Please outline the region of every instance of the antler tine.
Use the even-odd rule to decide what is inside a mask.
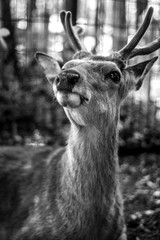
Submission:
[[[132,51],[129,57],[129,59],[130,59],[136,56],[141,55],[146,55],[151,53],[155,51],[160,48],[160,38],[157,39],[152,42],[148,44],[144,47],[136,48]]]
[[[61,21],[65,31],[66,32],[69,39],[71,43],[73,48],[75,51],[79,51],[83,50],[82,44],[81,43],[78,37],[74,31],[73,29],[72,22],[72,16],[71,12],[61,11],[60,15]]]
[[[130,58],[131,53],[132,51],[136,46],[141,39],[144,34],[146,31],[151,21],[151,20],[153,13],[153,7],[150,7],[148,10],[144,20],[142,24],[136,33],[128,44],[122,48],[119,52],[124,59],[126,59]]]
[[[60,16],[61,22],[66,33],[65,21],[66,13],[67,12],[63,10],[63,11],[60,12]]]
[[[83,50],[82,44],[81,43],[78,37],[74,31],[73,29],[72,22],[72,16],[71,12],[68,12],[66,13],[65,24],[68,36],[70,40],[70,41],[72,44],[75,51],[77,50],[79,51]]]

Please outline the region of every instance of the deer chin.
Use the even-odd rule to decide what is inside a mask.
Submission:
[[[88,102],[88,98],[87,98],[76,92],[69,92],[61,91],[57,91],[57,92],[56,96],[57,100],[61,106],[69,108],[77,108],[79,107],[86,102]]]
[[[86,124],[83,118],[83,117],[78,110],[78,108],[68,108],[64,107],[64,112],[65,110],[66,115],[71,122],[72,123],[77,126],[86,126]]]

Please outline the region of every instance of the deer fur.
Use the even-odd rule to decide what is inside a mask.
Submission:
[[[79,51],[73,59],[64,64],[61,69],[58,59],[41,53],[37,53],[36,58],[52,87],[55,97],[64,110],[71,124],[66,147],[58,149],[54,152],[48,151],[39,153],[30,159],[28,163],[23,162],[13,168],[13,177],[15,172],[19,172],[19,177],[13,178],[13,185],[16,192],[12,192],[12,198],[5,190],[0,200],[5,201],[11,205],[11,200],[18,199],[13,203],[14,209],[7,208],[6,213],[1,206],[1,211],[5,217],[0,229],[2,240],[80,240],[127,240],[123,209],[123,202],[121,194],[119,179],[118,146],[118,124],[120,108],[121,104],[130,91],[137,90],[141,87],[143,81],[146,75],[157,59],[156,57],[129,67],[126,60],[122,57],[120,53],[112,53],[109,57],[96,56],[84,51]],[[10,154],[3,153],[1,158],[9,160]],[[6,181],[9,179],[9,172],[6,167],[7,176]]]

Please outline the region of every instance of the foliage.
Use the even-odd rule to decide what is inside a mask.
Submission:
[[[159,154],[145,154],[147,153],[136,156],[125,157],[121,158],[121,178],[123,189],[125,212],[128,231],[128,239],[131,240],[155,240],[159,239],[160,233],[160,171],[160,167]]]
[[[135,101],[134,99],[130,98],[124,103],[124,104],[121,109],[120,126],[120,146],[123,150],[127,145],[127,150],[139,149],[140,150],[149,150],[154,147],[159,146],[160,126],[160,119],[156,116],[158,116],[159,109],[153,101],[151,101],[148,103],[141,101]]]
[[[59,109],[58,105],[51,94],[49,84],[46,79],[44,79],[38,68],[36,63],[34,61],[32,67],[24,68],[22,74],[21,83],[12,74],[11,68],[6,73],[5,80],[7,81],[6,86],[0,93],[0,136],[1,136],[0,140],[1,144],[16,144],[14,143],[24,144],[30,138],[34,138],[35,133],[37,129],[40,133],[44,139],[43,140],[45,143],[54,142],[54,139],[58,133],[58,129],[63,123],[63,113],[61,109]]]

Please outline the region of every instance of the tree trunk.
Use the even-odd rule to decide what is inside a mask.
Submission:
[[[76,24],[77,16],[77,11],[78,1],[76,0],[72,1],[74,0],[65,0],[65,2],[64,6],[66,11],[71,11],[72,13],[72,22],[74,26]]]
[[[137,0],[136,4],[137,8],[136,16],[137,14],[136,19],[136,29],[138,29],[139,25],[139,19],[144,10],[146,10],[146,9],[148,5],[148,0]]]
[[[113,22],[113,50],[116,51],[121,49],[125,45],[127,41],[126,26],[126,4],[125,0],[114,0],[113,5],[113,18],[112,16]]]
[[[10,0],[0,0],[1,2],[1,9],[2,23],[2,27],[3,27],[7,28],[10,32],[10,35],[7,37],[5,39],[7,43],[8,47],[8,53],[6,57],[5,62],[7,64],[11,62],[12,62],[13,66],[14,66],[14,70],[15,76],[20,77],[20,70],[18,65],[18,61],[16,53],[16,48],[15,31],[14,26],[11,15],[10,2]]]
[[[36,8],[36,0],[29,0],[27,3],[27,24],[29,28],[32,26],[32,21],[34,20],[32,20],[34,13],[34,12]]]
[[[97,48],[100,42],[100,37],[102,32],[103,34],[103,28],[105,20],[105,4],[104,0],[101,0],[97,1],[97,4],[95,18],[95,45],[92,51],[94,53],[92,54],[97,54]]]

